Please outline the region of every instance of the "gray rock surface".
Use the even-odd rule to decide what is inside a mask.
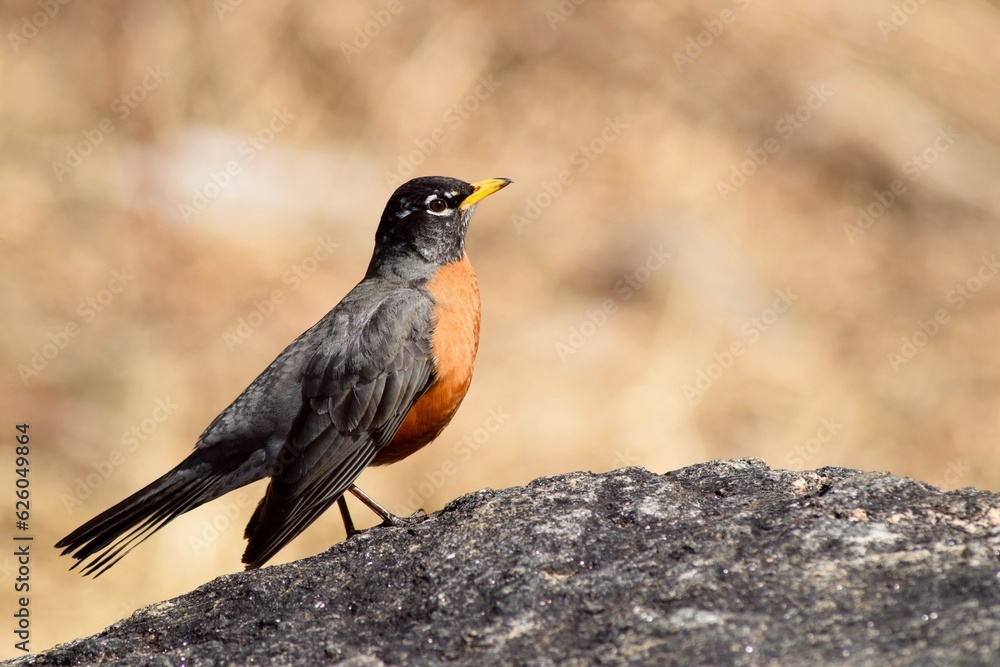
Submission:
[[[419,524],[406,528],[375,528],[304,561],[218,578],[187,595],[143,609],[100,633],[12,663],[46,665],[342,665],[357,667],[392,665],[949,665],[1000,664],[1000,496],[970,488],[946,493],[921,483],[891,476],[830,467],[806,473],[771,470],[760,460],[710,462],[662,475],[631,467],[604,474],[576,473],[536,480],[525,487],[480,491],[460,498]]]

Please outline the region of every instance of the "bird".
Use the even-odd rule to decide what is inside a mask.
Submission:
[[[246,548],[242,558],[247,570],[260,567],[337,502],[349,537],[356,533],[343,495],[349,491],[383,519],[383,525],[406,525],[421,517],[395,517],[353,484],[366,467],[396,463],[434,440],[453,418],[470,385],[480,334],[480,293],[475,273],[465,250],[466,233],[477,203],[513,182],[501,177],[470,183],[446,176],[417,177],[399,186],[389,198],[376,229],[374,250],[364,278],[327,314],[287,346],[261,374],[203,431],[190,455],[158,479],[77,528],[55,545],[86,575],[100,576],[138,545],[176,517],[240,487],[265,478],[271,479],[245,530]]]

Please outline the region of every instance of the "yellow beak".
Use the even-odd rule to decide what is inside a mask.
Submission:
[[[462,201],[459,206],[459,210],[467,210],[481,200],[507,186],[512,182],[510,179],[502,178],[494,178],[479,181],[471,184],[474,189],[472,193]]]

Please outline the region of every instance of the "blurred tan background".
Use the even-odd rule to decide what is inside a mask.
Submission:
[[[33,651],[99,630],[141,606],[184,593],[220,574],[239,570],[243,527],[264,486],[254,485],[187,515],[160,532],[98,581],[80,579],[50,547],[60,536],[178,463],[204,428],[293,338],[329,310],[364,274],[378,217],[393,187],[410,176],[509,177],[516,183],[478,207],[468,242],[483,292],[483,333],[475,381],[462,409],[438,442],[397,466],[365,472],[361,487],[398,512],[437,509],[469,490],[522,484],[543,475],[641,465],[660,472],[715,458],[760,456],[774,467],[809,469],[830,465],[889,471],[944,486],[998,489],[1000,279],[998,275],[1000,11],[986,3],[764,1],[585,3],[356,2],[59,3],[51,0],[1,5],[0,228],[4,427],[12,444],[15,422],[31,423]],[[279,563],[315,554],[344,537],[337,513],[330,512],[280,554]],[[14,605],[12,556],[1,556],[3,618]],[[4,506],[13,510],[13,458],[3,464]],[[375,519],[358,506],[356,519],[370,526]],[[9,639],[0,656],[16,655]]]

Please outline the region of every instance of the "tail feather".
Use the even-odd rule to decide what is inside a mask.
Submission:
[[[259,470],[246,468],[247,458],[231,451],[225,457],[206,449],[194,452],[178,466],[150,484],[79,527],[56,544],[56,548],[63,548],[62,555],[71,555],[77,561],[69,569],[75,569],[82,565],[82,575],[100,576],[133,549],[175,518],[234,489],[263,477],[265,472],[262,465]]]
[[[211,480],[205,480],[197,484],[189,484],[170,492],[170,502],[154,513],[147,515],[148,509],[139,505],[126,509],[117,522],[99,533],[100,539],[88,544],[73,556],[78,561],[69,569],[74,569],[85,562],[88,557],[97,554],[81,571],[85,576],[93,574],[99,576],[116,563],[134,548],[143,542],[177,516],[204,503],[199,497],[204,489],[210,484]],[[63,554],[70,551],[73,547],[68,547]]]

